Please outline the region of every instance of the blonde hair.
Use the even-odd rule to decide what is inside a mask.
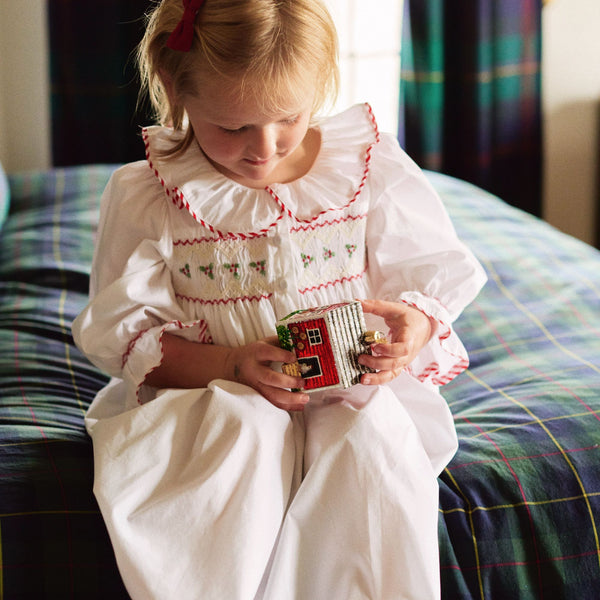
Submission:
[[[198,93],[198,84],[216,76],[228,82],[242,96],[247,93],[267,111],[277,111],[287,99],[302,100],[301,94],[315,93],[312,114],[316,113],[336,97],[339,83],[337,34],[331,16],[320,0],[206,0],[196,18],[193,44],[190,52],[179,52],[166,47],[167,40],[183,15],[183,0],[162,0],[148,16],[146,32],[138,48],[137,58],[142,82],[142,94],[147,92],[157,121],[181,131],[187,128],[185,138],[171,150],[170,154],[182,153],[194,139],[193,129],[186,121],[181,98]],[[165,78],[171,82],[173,93],[168,97]]]

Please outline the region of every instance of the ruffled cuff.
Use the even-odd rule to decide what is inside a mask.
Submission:
[[[206,323],[203,319],[190,323],[183,323],[179,321],[173,321],[166,324],[148,329],[141,332],[130,343],[122,359],[122,377],[130,389],[135,389],[138,403],[142,404],[154,399],[156,389],[143,383],[151,372],[161,365],[163,358],[163,337],[165,333],[170,333],[197,343],[213,343]]]
[[[451,319],[448,312],[438,300],[426,296],[418,292],[406,292],[401,294],[400,301],[419,310],[428,316],[435,325],[435,329],[429,343],[423,348],[419,354],[406,369],[409,374],[422,382],[426,382],[439,387],[449,382],[466,369],[469,365],[468,355],[461,341],[451,325]]]

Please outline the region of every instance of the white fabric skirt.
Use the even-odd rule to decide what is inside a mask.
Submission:
[[[290,414],[273,406],[249,387],[219,380],[202,390],[164,390],[153,401],[130,411],[89,422],[95,457],[95,492],[113,543],[121,575],[132,598],[143,600],[387,600],[439,598],[439,566],[437,536],[438,500],[437,475],[413,421],[391,388],[356,386],[349,391],[316,395],[303,413]],[[419,385],[405,381],[408,392],[424,391]]]

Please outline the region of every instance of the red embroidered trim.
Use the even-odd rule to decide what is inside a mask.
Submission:
[[[197,338],[198,343],[212,344],[213,342],[208,330],[208,324],[204,319],[185,325],[180,321],[176,320],[165,324],[161,329],[159,333],[159,343],[161,354],[161,362],[146,373],[142,381],[138,386],[136,390],[136,397],[138,404],[141,404],[140,391],[144,383],[143,383],[151,373],[159,367],[162,362],[162,356],[164,356],[164,351],[163,338],[164,334],[170,327],[175,326],[179,329],[190,329],[194,327],[199,327],[198,340]],[[140,338],[143,333],[149,330],[145,330],[136,336],[134,343]],[[133,347],[130,342],[131,349]]]
[[[273,190],[268,185],[266,189],[286,214],[297,221],[303,223],[311,223],[324,214],[336,211],[344,210],[356,201],[364,188],[370,169],[373,148],[380,142],[381,137],[375,117],[371,106],[365,102],[365,108],[367,109],[375,134],[375,141],[368,146],[365,157],[365,165],[362,178],[356,191],[348,203],[344,206],[337,208],[331,208],[323,210],[313,217],[309,219],[300,219],[293,214],[285,205]]]
[[[207,343],[212,344],[213,342],[212,336],[210,334],[208,328],[208,323],[202,319],[199,326],[198,341],[200,343]]]
[[[311,223],[324,214],[334,211],[344,210],[357,200],[365,186],[370,169],[373,148],[380,142],[381,137],[372,107],[366,102],[365,106],[374,129],[375,139],[367,148],[365,156],[365,165],[362,178],[356,191],[348,203],[343,207],[325,209],[312,218],[304,220],[297,218],[285,205],[269,185],[265,189],[279,206],[281,210],[280,214],[271,224],[257,232],[244,233],[222,232],[198,216],[192,209],[180,190],[175,186],[171,189],[167,187],[166,181],[161,177],[151,158],[149,136],[147,128],[143,128],[142,132],[145,148],[145,155],[149,166],[164,189],[166,194],[178,209],[185,209],[196,221],[221,239],[251,239],[263,236],[280,222],[286,214],[300,223]]]
[[[357,221],[367,218],[368,214],[364,213],[359,215],[352,215],[330,221],[326,221],[319,223],[313,223],[308,225],[304,225],[291,228],[290,232],[295,233],[302,231],[309,231],[343,223],[349,221]],[[223,241],[223,238],[219,237],[202,237],[204,238],[199,238],[175,240],[173,243],[174,246],[190,246],[198,244]],[[265,237],[268,235],[264,233],[255,237]]]
[[[424,369],[416,378],[422,382],[426,380],[430,375],[435,374],[439,374],[439,365],[437,362],[433,362]]]
[[[218,237],[205,237],[203,238],[198,238],[177,240],[173,242],[173,246],[190,246],[198,244],[222,241],[226,238]],[[265,233],[255,236],[256,238],[261,237],[266,237],[266,233]],[[230,237],[226,239],[231,239]]]
[[[279,222],[284,217],[283,208],[277,219],[267,227],[262,229],[258,232],[240,233],[222,232],[198,216],[192,209],[190,205],[184,197],[182,192],[175,186],[171,189],[167,187],[165,180],[161,177],[158,171],[154,165],[150,156],[150,149],[149,138],[147,128],[143,128],[142,135],[145,146],[145,153],[147,161],[155,176],[161,184],[166,194],[178,209],[184,209],[201,225],[218,236],[218,239],[250,239],[263,236]]]
[[[204,305],[225,305],[240,302],[250,302],[270,299],[273,295],[272,293],[256,296],[247,296],[234,298],[213,300],[208,300],[186,296],[181,294],[176,294],[176,298],[192,302]]]
[[[122,357],[121,369],[123,369],[129,357],[132,352],[134,347],[137,342],[144,334],[149,329],[146,329],[141,331],[133,338],[130,341],[125,352]]]
[[[318,228],[323,228],[329,226],[343,223],[349,221],[354,221],[361,220],[367,218],[367,214],[362,214],[355,216],[349,216],[342,218],[336,219],[332,221],[325,221],[321,223],[313,223],[309,225],[298,226],[290,229],[290,231],[295,233],[299,231],[309,231],[314,230]]]
[[[414,375],[412,369],[408,368],[406,369],[411,375],[416,377],[421,382],[425,382],[431,375],[431,383],[434,385],[441,386],[446,384],[453,380],[458,375],[468,368],[469,364],[469,361],[455,356],[455,355],[450,354],[459,360],[448,373],[442,376],[439,372],[439,365],[436,361],[432,363],[417,376]]]
[[[458,363],[444,376],[432,378],[432,382],[434,385],[438,385],[442,386],[448,383],[452,380],[458,375],[468,368],[469,364],[469,361],[464,359],[460,359]]]
[[[442,348],[446,353],[458,361],[454,365],[446,374],[442,375],[439,373],[440,367],[437,362],[433,362],[424,369],[419,375],[415,376],[419,381],[423,382],[431,376],[431,384],[440,386],[444,385],[452,380],[469,366],[469,360],[450,352],[446,348]],[[443,327],[443,332],[438,337],[439,341],[442,342],[450,337],[452,332],[450,327],[443,322],[432,315],[426,313],[418,306],[414,303],[403,300],[400,301],[405,304],[423,312],[430,318],[434,320]]]
[[[334,281],[329,282],[301,290],[299,290],[299,294],[304,294],[315,291],[325,288],[355,280],[360,279],[365,275],[366,269],[364,271],[356,275],[341,278]]]

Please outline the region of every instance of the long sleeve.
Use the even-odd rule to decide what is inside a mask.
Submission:
[[[116,172],[106,188],[102,201],[100,224],[92,271],[90,301],[88,305],[75,321],[72,328],[75,342],[94,364],[112,376],[124,380],[129,388],[137,392],[149,372],[161,363],[162,357],[161,339],[165,331],[171,330],[189,339],[204,341],[205,327],[204,322],[188,322],[175,296],[170,273],[164,260],[165,250],[171,239],[167,232],[167,204],[161,191],[147,175],[149,169],[145,163],[135,163]]]
[[[440,199],[423,174],[392,138],[383,136],[374,159],[379,163],[373,173],[371,206],[369,214],[367,236],[369,268],[375,296],[381,299],[404,302],[423,311],[436,322],[436,330],[431,340],[410,367],[411,373],[420,380],[440,385],[449,381],[469,365],[466,352],[451,324],[479,292],[486,279],[483,269],[468,248],[457,238],[454,228]]]

